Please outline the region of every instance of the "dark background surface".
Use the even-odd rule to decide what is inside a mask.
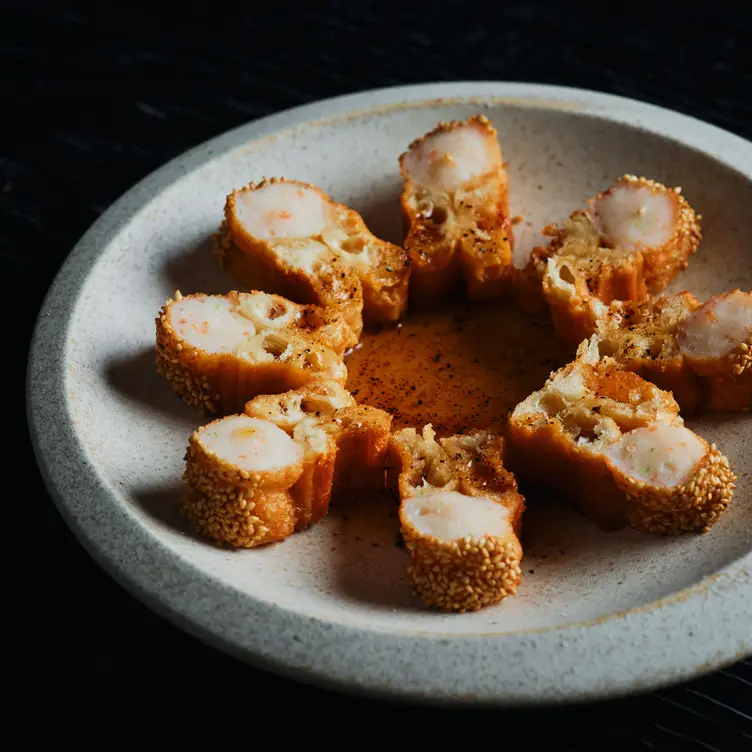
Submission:
[[[0,91],[3,108],[0,154],[0,272],[13,297],[12,338],[20,335],[21,353],[27,347],[36,311],[60,263],[88,226],[126,189],[164,162],[204,140],[260,116],[325,97],[381,86],[443,80],[515,80],[579,86],[637,98],[699,117],[748,138],[752,137],[752,66],[748,47],[752,26],[749,10],[728,14],[716,2],[711,13],[696,15],[667,4],[622,7],[603,3],[569,12],[564,4],[497,3],[492,14],[480,4],[437,1],[431,4],[335,2],[262,6],[201,5],[201,13],[186,7],[169,12],[159,3],[4,2],[0,7]],[[260,673],[202,645],[152,614],[99,570],[60,521],[36,470],[26,475],[42,534],[37,551],[47,565],[28,616],[28,633],[35,638],[24,664],[62,706],[68,698],[79,706],[123,688],[139,687],[137,698],[156,690],[162,707],[186,695],[243,698],[254,707],[234,719],[239,729],[249,729],[274,708],[296,709],[291,716],[305,728],[314,718],[364,718],[365,728],[384,729],[408,719],[419,722],[415,730],[434,728],[496,729],[484,743],[511,744],[510,734],[524,734],[526,748],[553,733],[557,750],[608,749],[752,749],[752,661],[743,662],[690,683],[637,698],[575,708],[508,713],[411,708],[336,695]]]

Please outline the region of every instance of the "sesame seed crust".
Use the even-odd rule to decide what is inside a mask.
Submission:
[[[746,343],[740,343],[728,356],[732,371],[735,376],[740,376],[752,369],[752,336]]]
[[[209,430],[216,421],[197,430],[191,436],[185,458],[186,464],[183,479],[186,485],[181,502],[181,511],[187,521],[197,529],[200,534],[223,546],[249,548],[280,540],[291,534],[295,527],[295,506],[289,489],[303,474],[303,463],[281,468],[275,472],[251,473],[223,460],[203,444],[201,437],[203,431]]]
[[[685,359],[689,367],[703,383],[705,400],[703,404],[704,412],[745,412],[752,409],[752,334],[747,341],[740,343],[722,358],[700,358],[687,355]]]
[[[715,445],[711,445],[690,480],[677,488],[668,488],[652,485],[629,477],[611,468],[618,487],[625,493],[629,507],[629,525],[641,532],[674,535],[689,532],[701,533],[708,531],[728,507],[734,493],[736,476],[731,469],[727,458],[719,452]]]
[[[225,547],[236,548],[249,548],[280,540],[319,521],[327,512],[331,495],[336,449],[335,443],[327,437],[313,446],[306,441],[306,437],[296,438],[304,447],[303,460],[265,472],[250,472],[222,459],[202,443],[202,434],[220,421],[215,421],[198,429],[189,439],[184,475],[185,489],[181,504],[181,513],[204,536]]]
[[[293,507],[288,492],[270,492],[254,495],[244,492],[240,492],[210,495],[202,493],[187,485],[182,496],[180,510],[185,519],[203,536],[221,548],[252,548],[282,540],[294,532]]]
[[[489,536],[475,539],[469,537],[456,541],[447,542],[432,536],[421,535],[401,514],[402,532],[405,545],[411,556],[408,572],[408,576],[416,593],[428,607],[460,613],[477,610],[495,604],[507,597],[515,594],[521,581],[521,569],[522,547],[513,533],[507,539]]]
[[[513,282],[514,270],[512,262],[513,234],[508,204],[508,181],[496,130],[490,120],[481,114],[462,121],[440,122],[434,129],[413,141],[399,159],[400,167],[405,184],[401,198],[403,217],[407,231],[404,245],[412,265],[410,295],[418,304],[440,301],[462,283],[465,287],[471,299],[489,299],[503,297],[510,292]],[[420,148],[426,140],[441,133],[447,133],[472,125],[485,133],[498,149],[498,168],[474,179],[452,192],[437,192],[412,180],[407,172],[405,160],[410,152]]]
[[[156,371],[168,381],[174,391],[189,405],[206,414],[218,413],[219,396],[211,386],[209,374],[214,370],[215,362],[201,363],[201,352],[182,340],[176,333],[169,320],[167,313],[170,306],[175,302],[181,300],[183,296],[177,291],[174,299],[170,298],[162,308],[156,320]],[[215,360],[209,356],[210,361]]]
[[[265,420],[283,430],[303,448],[303,459],[299,463],[264,472],[249,472],[225,461],[203,443],[202,438],[220,419],[198,429],[189,439],[184,477],[186,488],[181,508],[185,517],[204,535],[228,547],[251,547],[282,539],[319,521],[327,514],[332,499],[338,502],[363,499],[383,490],[392,418],[389,414],[376,408],[356,405],[351,395],[337,382],[320,381],[280,395],[262,395],[248,402],[244,414],[259,420]]]

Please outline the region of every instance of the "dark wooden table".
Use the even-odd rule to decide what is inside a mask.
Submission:
[[[3,278],[17,304],[11,327],[28,344],[34,317],[49,283],[74,243],[99,214],[134,182],[184,150],[227,129],[272,112],[325,97],[379,86],[442,80],[500,79],[573,85],[620,94],[667,106],[752,138],[752,66],[747,43],[752,30],[750,12],[696,14],[657,3],[640,9],[608,3],[566,12],[557,2],[455,3],[341,2],[259,5],[204,4],[200,14],[185,7],[170,12],[159,3],[26,2],[19,0],[0,5],[0,89],[3,105],[0,150],[0,256]],[[555,750],[609,749],[700,750],[752,749],[752,662],[744,661],[695,681],[638,698],[565,709],[504,713],[411,708],[336,695],[255,671],[199,643],[148,611],[100,571],[70,534],[51,503],[37,471],[29,472],[33,501],[44,532],[36,553],[48,563],[29,623],[42,631],[26,661],[61,704],[67,697],[93,704],[102,689],[130,687],[160,692],[163,703],[189,693],[245,694],[257,720],[281,705],[298,708],[294,717],[305,726],[325,707],[332,718],[379,718],[382,728],[410,718],[424,727],[486,724],[509,743],[509,734],[523,734],[526,748],[552,735]]]

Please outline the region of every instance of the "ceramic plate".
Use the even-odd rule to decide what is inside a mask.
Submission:
[[[582,699],[627,693],[689,678],[752,653],[752,416],[714,416],[689,424],[727,453],[740,478],[734,506],[708,534],[663,539],[628,531],[606,534],[557,503],[530,507],[523,581],[517,597],[475,614],[449,615],[423,610],[406,581],[406,552],[396,545],[397,521],[387,502],[331,514],[320,526],[264,550],[222,551],[193,536],[176,512],[185,445],[201,418],[177,399],[154,371],[154,317],[173,290],[223,292],[235,287],[209,256],[207,238],[219,225],[226,193],[255,179],[276,174],[311,182],[362,212],[376,233],[400,242],[398,156],[410,141],[438,123],[482,112],[496,124],[509,168],[513,212],[525,217],[518,233],[523,249],[542,225],[561,219],[624,173],[642,174],[681,188],[704,219],[704,241],[679,283],[701,297],[739,287],[752,290],[752,144],[715,127],[657,107],[587,91],[524,84],[450,83],[372,91],[305,106],[240,127],[175,159],[129,191],[100,218],[70,254],[44,302],[32,346],[28,378],[28,413],[38,459],[52,496],[71,528],[99,563],[135,595],[183,629],[248,662],[307,681],[362,692],[408,698],[507,705]]]

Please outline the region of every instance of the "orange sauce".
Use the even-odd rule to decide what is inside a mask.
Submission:
[[[347,357],[348,388],[358,402],[386,410],[394,416],[394,430],[412,425],[419,429],[428,422],[442,435],[484,428],[502,429],[510,410],[531,392],[541,387],[550,373],[573,359],[573,350],[558,340],[549,321],[531,319],[511,305],[457,301],[434,310],[411,310],[400,324],[365,332],[358,348]]]

